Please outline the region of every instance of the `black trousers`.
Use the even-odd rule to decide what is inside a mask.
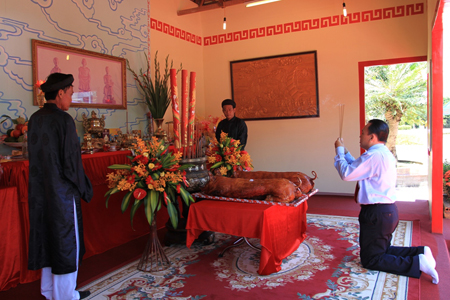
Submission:
[[[412,277],[419,278],[421,274],[419,267],[419,254],[424,254],[424,247],[399,247],[391,246],[392,235],[398,224],[398,210],[396,204],[385,204],[361,205],[361,210],[359,215],[360,231],[359,241],[360,243],[360,255],[362,266],[368,269],[383,271],[390,273]]]

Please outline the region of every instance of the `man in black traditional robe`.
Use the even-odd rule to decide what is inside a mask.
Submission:
[[[85,252],[83,232],[81,205],[80,198],[89,203],[93,195],[92,186],[83,169],[80,146],[74,121],[67,111],[72,100],[74,78],[71,74],[53,73],[41,87],[47,101],[43,108],[32,115],[28,124],[29,174],[29,207],[30,227],[28,269],[33,270],[42,269],[41,286],[41,292],[47,299],[60,300],[82,299],[90,295],[89,291],[75,291],[76,286],[78,266]]]
[[[222,131],[229,135],[227,136],[239,141],[242,146],[241,150],[244,150],[247,142],[247,135],[248,137],[247,126],[245,121],[235,116],[236,110],[236,104],[233,100],[229,99],[225,99],[222,103],[222,109],[225,119],[219,122],[215,133],[217,141],[220,141],[220,135]]]

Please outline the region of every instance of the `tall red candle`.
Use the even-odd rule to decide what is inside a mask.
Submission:
[[[192,146],[194,139],[194,133],[195,115],[196,93],[196,73],[194,72],[190,72],[190,80],[189,101],[189,108],[188,129],[188,146]]]
[[[188,86],[187,82],[188,78],[188,71],[186,70],[182,70],[182,89],[181,120],[181,136],[182,146],[185,147],[187,146],[187,139],[188,131],[187,133],[188,117]]]
[[[172,106],[173,120],[173,124],[174,138],[175,148],[179,149],[181,147],[180,142],[180,109],[180,105],[178,96],[177,81],[177,73],[176,69],[172,69],[170,70],[171,92]]]

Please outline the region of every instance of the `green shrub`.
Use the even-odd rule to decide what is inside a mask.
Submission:
[[[410,125],[399,125],[398,128],[398,130],[408,130],[412,129],[412,126]]]
[[[450,170],[450,162],[446,160],[444,160],[443,165],[443,174],[444,176],[446,172]]]

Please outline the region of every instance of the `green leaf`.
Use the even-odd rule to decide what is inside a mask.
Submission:
[[[215,163],[212,167],[211,165],[211,169],[217,168],[218,167],[224,164],[224,161],[222,161]]]
[[[191,194],[181,185],[180,188],[180,193],[184,202],[188,207],[190,204],[190,202],[194,203],[195,201]]]
[[[149,224],[150,225],[152,224],[153,216],[153,212],[151,206],[151,201],[149,193],[148,193],[146,197],[144,198],[144,202],[145,208],[144,206],[145,212],[145,214]]]
[[[108,196],[107,197],[106,202],[106,208],[108,208],[108,202],[111,195],[119,191],[117,187],[115,187],[107,191],[104,197]]]
[[[143,204],[143,201],[141,200],[135,200],[135,201],[131,209],[130,216],[131,225],[133,230],[134,230],[133,225],[133,220],[135,213],[139,207]]]
[[[124,213],[128,207],[131,197],[132,193],[131,191],[127,193],[124,197],[122,201],[122,203],[121,207],[122,213]]]
[[[160,192],[153,190],[151,190],[150,193],[150,200],[152,211],[152,213],[155,212],[156,208],[157,208],[158,202],[160,196]]]
[[[136,186],[138,188],[145,188],[146,186],[145,182],[143,181],[139,181]]]
[[[178,224],[178,214],[176,209],[172,203],[173,202],[168,201],[167,206],[168,212],[173,228],[176,229]]]
[[[128,165],[120,164],[115,164],[107,167],[110,169],[123,169],[130,170],[132,166]]]
[[[157,211],[159,211],[160,210],[162,205],[161,201],[158,202],[158,206],[156,210]]]

